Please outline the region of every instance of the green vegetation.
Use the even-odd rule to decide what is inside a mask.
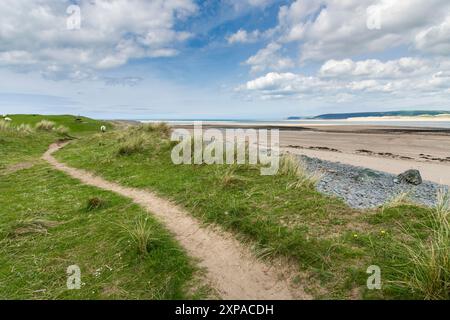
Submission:
[[[411,288],[421,296],[427,299],[435,299],[450,300],[450,223],[449,219],[450,211],[450,195],[449,191],[440,190],[438,194],[438,203],[436,207],[432,212],[431,221],[430,225],[424,225],[424,229],[428,230],[429,236],[417,242],[406,242],[401,244],[409,257],[409,261],[414,264],[414,268],[405,268],[404,275],[405,281],[400,281],[399,285],[405,288]],[[404,233],[405,238],[411,238],[411,231],[405,228]]]
[[[12,124],[27,124],[34,128],[34,127],[44,120],[44,123],[53,122],[55,128],[61,126],[66,127],[71,134],[78,136],[95,132],[99,132],[102,125],[106,126],[108,130],[112,129],[114,127],[108,122],[95,120],[88,118],[80,116],[64,115],[26,115],[18,114],[16,115],[8,115],[8,117],[12,119]]]
[[[405,247],[406,244],[412,247],[422,244],[425,252],[432,250],[427,239],[434,236],[429,227],[433,220],[433,210],[399,202],[384,208],[363,212],[351,209],[338,199],[322,195],[314,189],[314,180],[303,172],[301,165],[295,165],[285,157],[281,173],[275,176],[261,176],[258,166],[240,165],[173,165],[170,156],[173,145],[167,137],[167,133],[154,127],[140,126],[123,131],[112,132],[76,141],[56,154],[59,159],[73,166],[84,168],[125,185],[140,188],[149,188],[183,206],[194,215],[208,223],[215,223],[233,232],[243,241],[252,245],[260,256],[266,258],[282,257],[298,266],[301,275],[296,280],[306,287],[317,298],[418,298],[437,298],[425,294],[407,281],[418,267]],[[383,290],[368,290],[366,286],[367,268],[371,265],[379,265],[382,271]],[[134,152],[120,152],[124,145],[139,145],[130,149]],[[449,279],[444,277],[438,284],[445,289]],[[408,238],[404,236],[405,226],[408,226]],[[448,246],[441,248],[443,253],[448,253]]]
[[[197,270],[163,227],[137,205],[112,193],[85,186],[48,166],[38,159],[51,143],[68,135],[79,137],[55,155],[62,161],[74,166],[86,169],[127,186],[151,189],[183,206],[194,215],[207,223],[215,223],[235,233],[240,240],[251,245],[262,259],[281,258],[298,268],[299,274],[293,281],[300,283],[316,298],[391,299],[448,299],[450,278],[449,247],[450,228],[448,220],[450,195],[444,192],[439,194],[439,205],[433,209],[418,207],[408,201],[406,193],[399,195],[382,208],[366,211],[351,210],[340,200],[320,194],[313,188],[318,175],[308,173],[302,164],[287,156],[282,157],[280,173],[275,176],[260,176],[260,167],[247,165],[174,165],[169,157],[174,143],[168,139],[170,129],[164,124],[139,126],[99,133],[100,123],[90,119],[80,125],[74,117],[53,117],[51,129],[38,130],[35,126],[47,118],[39,116],[22,116],[25,123],[20,123],[16,117],[10,122],[0,121],[0,263],[0,298],[41,299],[79,298],[88,299],[116,298],[133,299],[155,299],[200,298],[211,293],[208,289],[198,285]],[[83,285],[82,290],[66,290],[66,268],[74,263],[81,267]],[[367,268],[372,265],[381,266],[383,290],[367,290]],[[60,126],[70,130],[57,130]]]
[[[15,116],[10,117],[14,120],[6,125],[0,124],[0,204],[0,299],[189,299],[202,298],[210,294],[210,290],[201,284],[201,274],[168,232],[149,214],[126,198],[82,184],[44,163],[40,157],[49,144],[61,138],[56,130],[36,130],[33,120],[24,125],[18,124]],[[68,290],[66,284],[67,278],[66,269],[72,265],[78,265],[81,270],[82,290]],[[87,130],[81,124],[73,125],[71,134],[99,132],[98,123],[89,119],[91,131]],[[70,127],[71,118],[62,117],[63,121],[52,119],[57,125]]]
[[[58,139],[74,138],[98,132],[100,132],[100,127],[104,125],[111,129],[114,127],[111,124],[83,117],[67,116],[18,115],[7,115],[13,121],[9,122],[0,119],[0,171],[8,166],[13,164],[33,161],[44,153],[50,144]]]

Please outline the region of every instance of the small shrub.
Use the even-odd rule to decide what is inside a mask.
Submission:
[[[46,131],[52,131],[55,127],[55,123],[51,121],[46,120],[42,120],[36,124],[36,128],[37,130]]]
[[[91,211],[99,209],[105,206],[105,201],[97,197],[93,197],[93,198],[88,199],[86,209],[88,210],[86,211]]]
[[[119,155],[124,156],[131,155],[137,153],[143,152],[145,148],[146,140],[142,135],[138,135],[140,136],[130,136],[125,139],[121,144],[119,147],[118,152]]]
[[[126,233],[126,238],[131,240],[136,247],[138,254],[142,256],[148,254],[151,249],[159,239],[155,235],[154,227],[153,226],[148,219],[148,217],[140,217],[135,223],[132,227],[123,226]]]

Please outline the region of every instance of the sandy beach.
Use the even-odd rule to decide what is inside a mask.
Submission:
[[[203,129],[212,127],[219,128],[275,128],[280,129],[280,146],[282,150],[297,154],[301,154],[325,160],[369,168],[394,174],[399,174],[409,169],[418,169],[425,180],[442,184],[450,185],[450,129],[402,127],[363,125],[334,126],[330,125],[298,125],[292,124],[280,126],[273,124],[233,124],[216,122],[218,123],[203,125]],[[182,127],[190,127],[183,124]]]

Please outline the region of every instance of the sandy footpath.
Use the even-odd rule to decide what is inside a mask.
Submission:
[[[199,266],[205,269],[209,282],[219,293],[223,299],[277,300],[300,299],[308,299],[312,298],[300,288],[291,288],[288,280],[292,275],[285,265],[269,265],[255,258],[250,250],[243,245],[230,234],[211,227],[206,227],[181,208],[147,190],[130,188],[105,180],[86,171],[70,167],[58,161],[51,155],[66,144],[53,144],[43,156],[44,159],[57,169],[64,172],[86,184],[114,192],[129,198],[146,209],[160,220],[174,235],[176,239],[191,257],[199,260]]]

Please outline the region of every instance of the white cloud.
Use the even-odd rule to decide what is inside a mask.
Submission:
[[[356,55],[381,52],[393,47],[414,45],[420,51],[444,54],[449,54],[450,2],[447,0],[410,0],[406,1],[388,0],[298,0],[287,6],[282,6],[279,11],[278,26],[274,29],[276,36],[273,40],[279,43],[299,42],[301,61],[312,60],[341,59]],[[368,21],[375,12],[380,24],[378,29],[371,29],[367,27]]]
[[[320,75],[324,77],[360,77],[383,78],[392,78],[409,76],[428,73],[433,69],[432,62],[417,58],[405,57],[400,59],[383,62],[376,59],[372,59],[360,61],[354,61],[350,59],[338,60],[327,60],[322,66],[319,71]]]
[[[450,53],[450,2],[446,0],[411,0],[407,1],[385,0],[296,0],[291,5],[280,7],[277,27],[264,32],[272,35],[268,45],[246,61],[252,72],[265,72],[267,73],[238,87],[237,91],[253,99],[293,99],[312,102],[349,103],[365,105],[377,101],[404,101],[410,105],[419,101],[427,102],[448,101],[450,97],[450,63],[446,58]],[[364,55],[376,57],[379,53],[400,47],[409,50],[409,55],[393,60],[372,59],[358,60],[353,57]],[[300,57],[296,63],[289,57],[287,47],[300,49],[294,55]],[[310,75],[288,72],[294,68],[303,67]],[[368,27],[368,22],[378,22],[380,29]],[[312,60],[322,64],[318,69],[310,67]],[[374,17],[374,21],[367,20]]]
[[[245,7],[263,8],[275,2],[277,0],[225,0],[225,2],[227,2],[231,4],[235,9],[236,10],[242,10],[244,6]]]
[[[113,68],[122,65],[135,58],[170,56],[177,54],[177,46],[191,35],[189,33],[176,31],[176,22],[196,13],[197,7],[193,0],[122,0],[110,1],[106,0],[80,1],[81,13],[81,30],[66,30],[66,10],[72,1],[48,0],[35,1],[21,0],[2,0],[0,4],[0,66],[18,66],[33,67],[47,74],[55,70],[59,77],[64,75],[64,69],[68,73],[75,72],[88,74],[96,69]]]
[[[251,43],[256,42],[260,39],[261,35],[261,33],[257,30],[251,31],[253,32],[247,32],[246,30],[240,29],[235,33],[227,37],[227,40],[229,44],[242,43]]]
[[[415,38],[415,45],[418,50],[439,55],[444,55],[450,56],[450,12],[449,15],[442,23],[438,25],[432,26],[424,30],[417,34]]]
[[[287,72],[283,73],[270,72],[265,75],[249,81],[236,89],[240,92],[244,92],[256,98],[266,99],[286,97],[301,99],[306,97],[312,99],[333,98],[339,101],[345,101],[356,98],[362,98],[375,94],[391,98],[404,96],[415,97],[432,93],[438,97],[449,98],[450,88],[450,64],[442,61],[424,60],[409,58],[400,59],[384,62],[377,60],[369,60],[355,61],[348,59],[339,61],[335,60],[330,60],[324,63],[316,75],[306,75]]]
[[[290,68],[294,66],[294,62],[289,58],[283,57],[280,53],[282,46],[276,43],[270,43],[268,46],[260,50],[253,56],[249,58],[246,62],[246,64],[251,66],[251,72],[255,73],[260,72],[267,70],[277,70],[275,71],[284,70]]]

